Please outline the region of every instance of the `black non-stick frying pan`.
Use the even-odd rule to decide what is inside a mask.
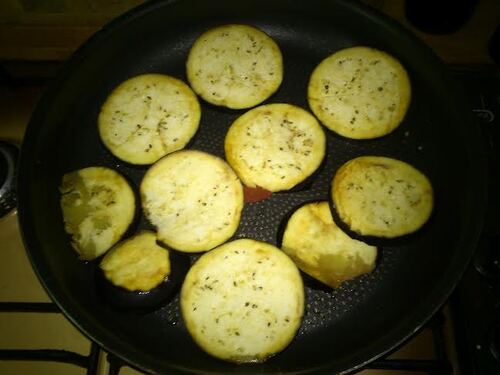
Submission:
[[[147,3],[113,22],[93,37],[70,59],[55,82],[40,101],[27,129],[21,155],[19,181],[19,214],[25,244],[35,270],[50,295],[74,324],[103,347],[146,371],[171,374],[180,373],[226,374],[231,373],[344,373],[358,368],[392,349],[414,333],[445,300],[462,274],[472,253],[480,230],[485,202],[483,163],[479,135],[457,90],[443,66],[430,50],[398,25],[367,7],[352,1],[287,1],[283,0],[239,1],[228,0],[200,1],[185,0]],[[283,53],[285,74],[282,86],[266,103],[287,102],[307,108],[306,89],[309,76],[316,65],[328,55],[344,47],[364,45],[384,50],[398,58],[408,70],[413,89],[410,109],[401,126],[391,134],[380,139],[361,141],[345,139],[326,130],[328,141],[327,158],[321,171],[299,190],[276,194],[263,201],[246,205],[240,227],[235,237],[248,237],[277,244],[280,224],[289,212],[306,201],[328,199],[329,184],[336,169],[350,158],[363,155],[384,155],[407,161],[428,175],[435,189],[435,210],[429,223],[418,233],[398,241],[383,244],[376,270],[371,274],[346,283],[340,289],[331,290],[306,282],[306,312],[298,335],[286,350],[262,364],[236,365],[216,360],[200,350],[188,335],[179,313],[178,296],[152,312],[140,313],[113,308],[99,294],[95,263],[85,263],[78,260],[64,231],[57,188],[64,172],[88,166],[101,165],[117,169],[129,179],[136,189],[147,168],[128,165],[114,158],[99,141],[96,122],[100,106],[113,88],[125,79],[141,73],[158,72],[185,79],[185,62],[189,48],[197,36],[210,27],[226,23],[247,23],[261,28],[276,40]],[[242,111],[226,110],[202,103],[201,127],[190,147],[223,156],[223,138],[230,124]],[[142,215],[130,232],[149,226]]]

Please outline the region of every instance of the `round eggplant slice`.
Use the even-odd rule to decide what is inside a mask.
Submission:
[[[103,167],[90,167],[68,173],[63,176],[60,188],[61,196],[61,205],[65,229],[70,236],[72,245],[83,260],[91,260],[97,258],[118,242],[132,222],[135,214],[135,197],[132,189],[124,178],[117,172],[111,169]]]
[[[261,103],[275,92],[281,84],[283,77],[283,65],[281,52],[276,43],[265,33],[254,27],[246,25],[231,24],[221,26],[208,30],[197,39],[190,50],[186,65],[188,79],[195,92],[208,102],[215,105],[236,109],[249,108]]]
[[[228,240],[235,232],[238,227],[244,202],[242,185],[235,173],[225,161],[213,155],[204,152],[192,150],[184,150],[166,156],[152,166],[147,172],[141,183],[141,198],[145,215],[158,231],[157,238],[171,248],[185,252],[198,252],[210,250]]]
[[[347,225],[349,229],[363,236],[372,236],[386,238],[394,238],[415,232],[425,224],[431,215],[433,207],[433,188],[428,178],[421,172],[412,166],[402,161],[390,158],[377,156],[364,156],[350,160],[339,168],[334,176],[331,191],[332,200],[336,211],[341,220]]]
[[[370,139],[383,136],[391,132],[398,127],[405,115],[409,106],[411,95],[411,87],[408,75],[401,63],[387,53],[371,48],[359,46],[340,50],[324,59],[316,68],[311,76],[308,87],[308,99],[311,110],[326,127],[344,137],[355,139]]]
[[[190,260],[188,256],[159,246],[156,242],[154,232],[143,232],[118,245],[104,258],[100,265],[97,275],[98,292],[105,303],[116,309],[132,311],[151,311],[160,307],[164,304],[169,302],[178,291],[190,266]],[[139,251],[133,251],[127,250],[121,254],[116,254],[122,249],[126,249],[136,245],[138,241],[138,236],[143,245],[146,241],[148,246]],[[140,259],[136,259],[137,255],[144,252],[158,254],[154,255],[146,255]],[[167,263],[168,265],[168,273],[163,272]],[[127,258],[122,260],[112,259],[118,257]],[[142,291],[138,286],[146,286]]]
[[[181,292],[181,312],[189,333],[201,348],[215,357],[232,362],[260,362],[283,350],[293,339],[301,323],[304,306],[304,290],[301,276],[293,261],[284,253],[270,244],[248,239],[239,239],[225,244],[201,256],[191,268],[186,277]]]
[[[201,110],[197,97],[187,84],[175,78],[160,74],[143,74],[127,80],[114,89],[103,105],[98,120],[99,134],[105,146],[118,158],[132,164],[144,165],[153,163],[165,155],[185,147],[197,131],[200,122]]]
[[[260,188],[272,192],[287,190],[291,189],[308,178],[319,168],[325,155],[326,147],[326,138],[322,128],[313,115],[301,108],[290,104],[278,103],[260,106],[245,113],[234,121],[227,133],[224,144],[226,159],[246,186],[252,188]]]
[[[149,291],[160,284],[163,280],[169,276],[171,268],[169,256],[169,252],[164,248],[157,245],[155,233],[148,231],[143,231],[128,239],[121,242],[106,254],[100,264],[106,278],[115,285],[131,291],[140,291],[145,292]]]

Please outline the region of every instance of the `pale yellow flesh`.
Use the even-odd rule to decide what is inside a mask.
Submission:
[[[343,165],[336,173],[333,180],[332,191],[333,202],[340,217],[352,230],[363,235],[392,238],[411,233],[419,229],[430,217],[433,206],[433,190],[430,182],[425,175],[410,165],[401,161],[385,157],[371,156],[364,156],[352,160]]]
[[[351,238],[338,227],[333,220],[328,203],[326,201],[306,204],[293,213],[288,222],[282,239],[282,250],[290,256],[301,270],[322,282],[334,288],[338,287],[343,281],[352,279],[363,274],[371,272],[375,267],[377,255],[377,248]]]
[[[238,227],[243,206],[243,191],[241,183],[235,173],[224,160],[203,152],[191,150],[183,150],[164,157],[148,170],[141,184],[141,192],[142,204],[145,215],[158,230],[158,239],[176,250],[187,252],[197,252],[209,250],[221,244],[232,236]]]
[[[257,107],[240,116],[231,126],[225,138],[225,153],[227,161],[234,169],[245,185],[249,187],[260,187],[273,192],[290,189],[306,179],[320,166],[325,154],[325,146],[326,142],[324,132],[314,116],[299,107],[288,104],[270,104]]]
[[[282,57],[279,47],[271,38],[257,28],[245,25],[230,24],[217,27],[209,30],[204,33],[196,40],[191,49],[187,61],[187,76],[193,90],[209,103],[235,109],[249,108],[261,103],[275,92],[281,84],[283,77],[283,68]]]
[[[353,47],[338,51],[325,59],[316,67],[311,76],[308,87],[308,99],[311,110],[327,128],[347,138],[360,139],[367,139],[379,137],[389,133],[399,126],[407,111],[410,102],[411,90],[409,77],[401,63],[386,53],[369,47]]]
[[[197,131],[200,122],[201,110],[196,96],[186,84],[179,80],[166,75],[156,74],[145,74],[128,79],[115,88],[102,107],[99,115],[98,122],[100,136],[104,144],[114,155],[120,159],[133,164],[149,164],[153,163],[166,154],[182,149],[187,144]]]
[[[181,291],[181,311],[189,333],[201,348],[215,357],[231,362],[251,362],[262,361],[284,349],[294,337],[300,325],[304,307],[304,294],[301,276],[295,264],[283,252],[271,245],[262,242],[246,239],[242,239],[227,243],[201,257],[188,272]]]
[[[71,235],[72,245],[79,254],[81,259],[90,260],[97,258],[104,253],[120,239],[127,229],[134,218],[135,210],[135,200],[134,193],[125,179],[118,173],[108,168],[102,167],[88,167],[64,175],[60,186],[61,198],[61,205],[66,232]]]
[[[159,285],[170,273],[170,263],[168,251],[156,244],[156,234],[149,231],[143,231],[128,239],[118,244],[106,254],[100,264],[100,268],[104,271],[105,276],[109,281],[115,285],[131,291],[148,291]]]

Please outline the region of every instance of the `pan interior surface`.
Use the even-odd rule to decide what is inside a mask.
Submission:
[[[250,373],[274,373],[293,374],[318,372],[341,373],[356,368],[388,351],[410,335],[425,322],[447,297],[463,272],[470,256],[480,228],[483,206],[483,178],[478,137],[443,67],[428,49],[394,23],[352,1],[319,1],[312,3],[273,0],[245,2],[219,0],[214,2],[181,1],[146,4],[112,23],[79,50],[62,71],[59,78],[39,103],[26,133],[21,159],[19,183],[19,212],[24,241],[34,267],[49,293],[71,320],[94,340],[143,370],[160,373]],[[190,338],[180,317],[178,296],[156,311],[142,314],[112,309],[97,293],[95,264],[78,261],[64,231],[59,204],[58,186],[63,174],[75,169],[96,165],[111,167],[122,173],[137,191],[147,167],[131,166],[113,157],[99,140],[96,122],[100,107],[113,88],[126,79],[142,73],[163,73],[185,80],[185,60],[195,38],[208,28],[225,23],[244,23],[260,27],[277,42],[283,54],[284,80],[279,90],[264,103],[292,103],[308,110],[306,95],[309,76],[322,59],[341,48],[363,45],[384,50],[399,59],[408,71],[412,85],[412,100],[408,113],[398,129],[383,138],[359,141],[342,138],[327,130],[327,155],[323,166],[302,189],[272,195],[270,199],[245,205],[240,227],[234,238],[246,237],[278,244],[280,226],[289,213],[304,202],[328,199],[330,182],[335,170],[352,158],[364,155],[389,156],[409,162],[428,176],[435,190],[436,204],[431,220],[415,235],[380,247],[378,264],[374,272],[344,284],[338,290],[328,290],[306,277],[306,312],[298,335],[286,350],[262,364],[235,365],[219,361],[202,352]],[[202,113],[200,128],[190,147],[224,157],[224,137],[232,121],[244,112],[219,108],[201,101]],[[141,215],[129,232],[152,228]]]

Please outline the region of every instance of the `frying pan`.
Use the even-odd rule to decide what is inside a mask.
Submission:
[[[195,373],[200,374],[257,373],[303,374],[310,373],[347,373],[388,352],[416,332],[446,299],[461,276],[473,251],[481,226],[485,204],[484,161],[478,132],[456,87],[435,55],[400,26],[374,11],[354,1],[324,0],[301,2],[281,0],[237,1],[228,0],[200,1],[185,0],[148,3],[133,10],[105,27],[77,51],[39,102],[27,129],[21,153],[19,177],[19,216],[25,245],[35,270],[49,294],[73,323],[100,345],[143,370],[156,373]],[[78,260],[64,231],[57,188],[64,172],[92,165],[102,165],[117,169],[130,180],[136,190],[147,168],[128,165],[114,158],[99,141],[96,120],[101,105],[112,89],[123,80],[141,73],[158,72],[185,79],[185,60],[192,41],[206,29],[225,23],[247,23],[261,28],[277,41],[283,53],[285,74],[282,86],[267,102],[288,102],[307,109],[306,90],[309,74],[323,58],[341,48],[357,45],[367,45],[386,51],[400,60],[407,69],[412,83],[412,101],[406,118],[396,131],[379,139],[363,141],[345,139],[327,131],[327,156],[323,168],[299,191],[275,194],[263,201],[246,205],[236,238],[249,237],[275,244],[279,243],[278,226],[290,212],[305,201],[327,199],[329,184],[335,170],[346,161],[360,155],[384,155],[407,161],[425,173],[433,183],[436,200],[433,216],[424,228],[409,238],[383,244],[375,272],[346,283],[336,291],[319,288],[313,283],[306,282],[306,313],[297,336],[286,350],[262,364],[235,365],[216,360],[200,350],[188,335],[179,313],[178,296],[152,312],[142,313],[115,309],[98,296],[95,262],[85,263]],[[226,110],[203,103],[200,129],[190,147],[223,156],[223,138],[231,122],[243,112]],[[141,215],[131,232],[150,226]]]

